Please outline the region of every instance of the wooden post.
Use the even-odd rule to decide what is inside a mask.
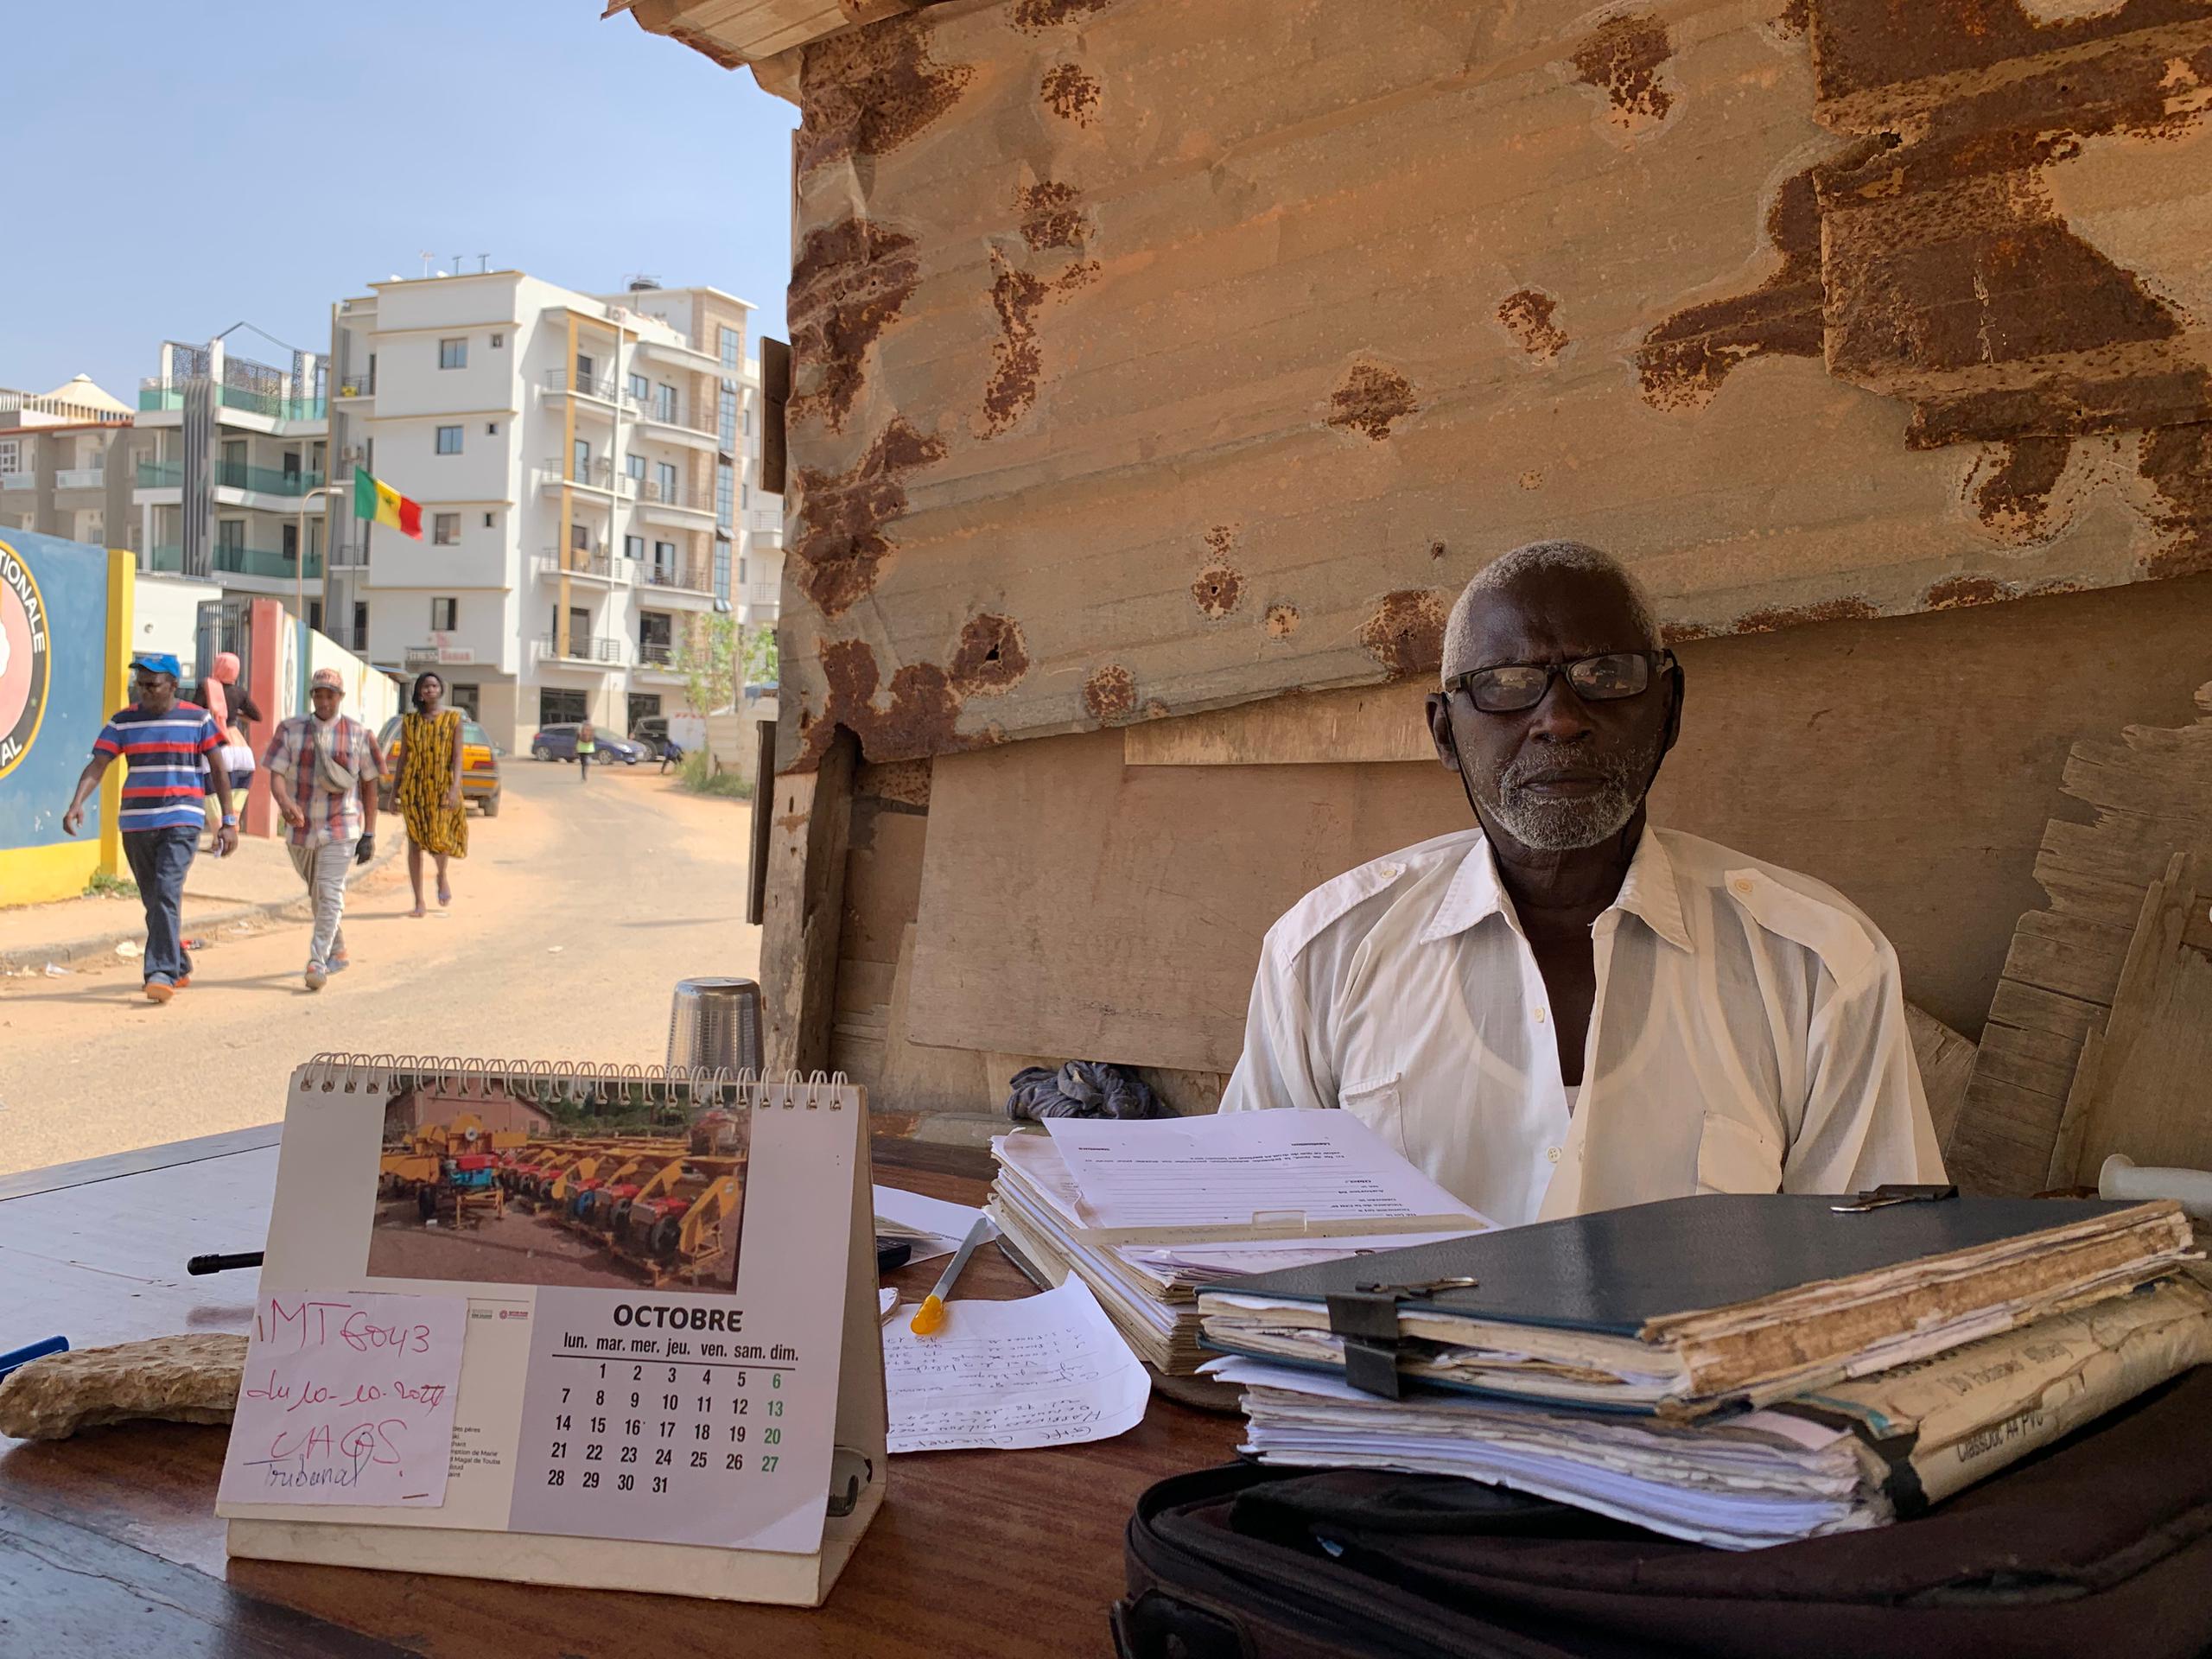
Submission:
[[[757,786],[770,791],[766,910],[760,969],[765,1004],[764,1058],[767,1071],[827,1070],[830,1044],[857,741],[841,729],[813,772],[777,775]]]

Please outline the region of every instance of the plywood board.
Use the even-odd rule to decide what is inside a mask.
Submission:
[[[953,0],[807,46],[796,159],[791,516],[781,625],[790,765],[809,766],[841,726],[878,762],[1427,673],[1449,596],[1485,559],[1525,538],[1572,534],[1617,550],[1646,578],[1679,638],[1967,606],[2180,575],[2212,564],[2212,417],[2201,231],[2212,206],[2212,108],[2187,88],[2212,82],[2212,5],[2024,7],[2012,0],[1672,0],[1595,10],[1582,0],[1399,0],[1291,8],[1267,0]]]
[[[2212,859],[2212,684],[2196,693],[2202,719],[2178,728],[2130,727],[2118,741],[2087,741],[2075,745],[2064,772],[2067,795],[2100,804],[2093,824],[2051,824],[2035,870],[2051,903],[2021,918],[1990,1021],[1984,1029],[1961,1118],[1948,1155],[1955,1177],[1984,1191],[2036,1191],[2046,1184],[2087,1040],[2105,1050],[2096,1062],[2125,1073],[2124,1087],[2163,1088],[2171,1084],[2156,1054],[2142,1057],[2153,1071],[2138,1076],[2132,1033],[2145,1018],[2177,1018],[2209,983],[2189,964],[2145,958],[2141,925],[2161,908],[2143,899],[2165,874],[2176,855]],[[2106,1046],[2106,1027],[2129,963],[2131,944],[2139,967],[2157,969],[2118,1039]],[[2114,926],[2111,884],[2133,872],[2138,874],[2136,926]],[[2083,873],[2097,877],[2086,904],[2077,898]],[[2095,1080],[2091,1095],[2124,1085],[2106,1077]],[[2201,1084],[2201,1066],[2187,1074]]]
[[[1356,863],[1465,824],[1467,813],[1452,779],[1440,768],[1325,766],[1125,767],[1119,733],[1043,740],[938,761],[933,779],[909,1031],[922,1041],[1211,1072],[1234,1069],[1262,935],[1308,888]]]

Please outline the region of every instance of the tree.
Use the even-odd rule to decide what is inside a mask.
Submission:
[[[742,652],[742,685],[777,683],[779,671],[779,653],[776,632],[772,625],[763,625],[746,631]]]
[[[734,674],[738,659],[738,629],[734,618],[726,614],[694,613],[678,641],[673,665],[684,678],[692,709],[703,715],[734,704],[737,697]]]

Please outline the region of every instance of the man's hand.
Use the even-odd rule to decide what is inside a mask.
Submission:
[[[283,816],[289,825],[296,829],[304,828],[307,821],[305,813],[297,804],[288,800],[280,804]]]
[[[226,824],[219,828],[213,841],[217,857],[226,857],[236,850],[238,841],[238,832],[236,825]]]
[[[373,856],[375,849],[374,836],[372,833],[364,833],[359,840],[353,862],[359,866],[365,866]]]
[[[81,827],[84,817],[84,808],[80,805],[73,805],[65,811],[61,820],[61,827],[65,834],[73,837]]]

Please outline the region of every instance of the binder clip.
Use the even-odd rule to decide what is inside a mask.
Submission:
[[[1887,1184],[1855,1194],[1847,1201],[1831,1205],[1834,1213],[1862,1213],[1898,1204],[1941,1201],[1958,1197],[1958,1186],[1948,1184]]]
[[[1457,1276],[1411,1284],[1360,1283],[1352,1293],[1332,1293],[1325,1299],[1332,1333],[1343,1340],[1345,1382],[1362,1391],[1393,1400],[1401,1396],[1397,1361],[1400,1346],[1398,1308],[1404,1300],[1446,1290],[1476,1287],[1478,1280]]]

